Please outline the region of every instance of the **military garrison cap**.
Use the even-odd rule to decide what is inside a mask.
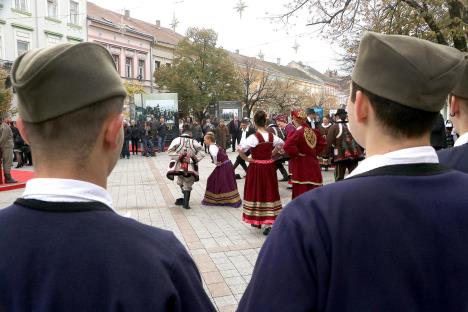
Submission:
[[[425,111],[434,112],[440,111],[444,104],[447,96],[453,89],[463,73],[464,56],[462,52],[450,47],[407,36],[378,34],[371,32],[366,32],[363,37],[360,44],[358,57],[352,76],[352,80],[361,87],[374,94],[406,106]]]
[[[459,82],[455,88],[452,92],[455,95],[463,98],[468,99],[468,55],[465,55],[465,70],[463,75],[459,81]]]
[[[47,48],[29,51],[17,58],[12,68],[11,81],[18,95],[18,110],[21,117],[25,122],[37,123],[49,120],[85,107],[98,102],[115,97],[125,97],[126,93],[116,69],[111,55],[103,46],[93,43],[86,42],[77,44],[66,43]]]

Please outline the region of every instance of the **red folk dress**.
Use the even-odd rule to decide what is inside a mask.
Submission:
[[[269,133],[267,143],[260,132],[254,133],[260,144],[250,149],[252,154],[252,159],[249,164],[244,189],[243,214],[243,221],[249,224],[260,225],[273,225],[282,208],[282,204],[280,199],[276,169],[276,165],[272,159],[273,141],[273,134]]]
[[[291,180],[293,185],[292,197],[293,199],[306,192],[322,185],[323,183],[320,165],[317,157],[327,145],[325,140],[318,130],[310,128],[309,126],[301,126],[290,136],[286,140],[284,147],[284,152],[291,157],[290,164],[290,168],[292,176]]]

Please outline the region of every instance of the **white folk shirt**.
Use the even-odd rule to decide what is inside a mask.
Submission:
[[[217,156],[219,151],[219,147],[214,144],[211,144],[209,147],[209,152],[213,160],[214,164],[217,164]]]
[[[456,140],[456,141],[454,145],[454,147],[460,146],[465,144],[468,143],[468,132],[467,132],[463,134]]]
[[[240,149],[245,152],[246,152],[252,148],[256,147],[259,143],[259,141],[256,136],[255,134],[251,134],[244,142],[240,141],[242,142],[239,144],[239,149]],[[275,135],[273,135],[273,146],[275,147],[279,145],[284,145],[284,141],[282,139]],[[266,143],[268,141],[269,137],[269,132],[260,132]]]
[[[242,144],[247,138],[247,132],[249,131],[249,127],[244,128],[246,129],[241,129],[242,133],[240,143],[238,144]]]
[[[113,210],[113,205],[111,197],[107,190],[95,184],[83,181],[70,179],[46,178],[36,178],[28,181],[25,188],[22,198],[38,200],[50,202],[101,202]]]
[[[392,165],[408,164],[423,163],[439,163],[439,160],[435,150],[430,146],[425,146],[421,147],[416,147],[403,149],[395,151],[381,155],[375,155],[368,158],[359,163],[358,167],[350,174],[345,178],[349,178],[381,167]]]

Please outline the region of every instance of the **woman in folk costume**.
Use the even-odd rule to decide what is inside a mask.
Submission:
[[[278,183],[275,163],[272,159],[273,155],[282,151],[283,140],[269,132],[265,129],[266,117],[266,113],[262,111],[258,111],[253,118],[257,128],[257,132],[251,135],[243,142],[239,145],[238,150],[240,156],[249,163],[244,189],[243,216],[243,221],[250,224],[254,227],[261,228],[261,224],[266,226],[263,233],[266,235],[271,231],[271,226],[275,221],[282,208],[278,187]],[[251,159],[245,155],[246,151],[251,151]]]
[[[284,152],[290,156],[293,189],[292,194],[293,199],[306,192],[312,189],[322,185],[322,177],[319,163],[317,156],[326,147],[326,141],[317,129],[312,129],[307,122],[307,115],[301,110],[292,111],[293,122],[298,126],[293,135],[288,137],[284,146]]]
[[[216,167],[208,179],[204,198],[202,202],[203,205],[212,206],[223,206],[240,207],[242,203],[237,187],[233,166],[224,149],[222,147],[215,145],[215,137],[213,133],[209,132],[204,136],[204,144],[207,146],[212,159]]]

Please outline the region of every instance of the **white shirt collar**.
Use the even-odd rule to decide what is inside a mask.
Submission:
[[[113,209],[113,204],[110,194],[103,188],[97,185],[84,181],[69,179],[47,178],[36,178],[28,181],[25,188],[22,198],[27,199],[33,199],[52,202],[90,202],[95,201],[100,202]]]
[[[467,132],[463,134],[456,140],[456,141],[454,145],[455,147],[460,146],[464,144],[468,143],[468,132]]]
[[[346,178],[361,174],[372,170],[378,168],[390,165],[406,164],[425,163],[439,163],[438,157],[434,149],[430,146],[423,146],[421,147],[416,147],[403,149],[395,151],[381,155],[375,155],[368,158],[359,163],[358,167],[350,174]]]

